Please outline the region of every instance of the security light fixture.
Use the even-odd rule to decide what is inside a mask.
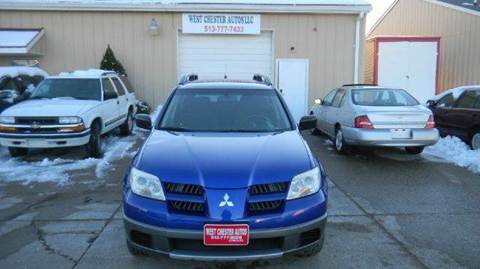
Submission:
[[[160,30],[160,23],[153,18],[152,19],[148,26],[148,30],[151,35],[154,36],[158,35]]]

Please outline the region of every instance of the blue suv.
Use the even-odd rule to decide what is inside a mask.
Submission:
[[[138,126],[145,129],[151,129],[151,133],[134,159],[124,180],[123,207],[128,250],[134,255],[163,254],[175,259],[214,261],[236,261],[275,258],[290,253],[308,256],[318,252],[322,249],[327,213],[327,174],[315,157],[299,131],[316,127],[316,118],[309,116],[302,118],[297,126],[281,96],[266,77],[255,75],[252,82],[215,81],[198,81],[198,76],[190,75],[185,77],[173,91],[153,123],[148,115],[137,115],[136,120]]]

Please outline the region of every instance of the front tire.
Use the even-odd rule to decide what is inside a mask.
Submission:
[[[133,130],[134,122],[133,115],[131,109],[130,109],[127,115],[127,117],[125,121],[120,127],[120,135],[123,136],[127,136],[131,134]]]
[[[96,121],[92,124],[91,129],[90,137],[89,141],[85,147],[87,155],[87,157],[90,157],[97,158],[101,157],[102,153],[101,129],[100,124]]]
[[[480,131],[477,131],[477,132],[473,134],[470,143],[470,147],[471,145],[472,150],[476,150],[480,149]]]
[[[9,147],[8,149],[11,156],[12,157],[20,157],[24,156],[28,154],[28,148],[23,148]]]
[[[416,147],[407,147],[405,148],[406,152],[410,154],[415,155],[419,154],[423,152],[424,148],[423,146],[420,146]]]
[[[336,152],[343,155],[347,153],[348,146],[345,142],[342,129],[339,126],[335,132],[334,144]]]

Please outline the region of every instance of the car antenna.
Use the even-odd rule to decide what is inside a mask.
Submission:
[[[225,64],[225,71],[224,76],[224,80],[227,80],[227,64]]]

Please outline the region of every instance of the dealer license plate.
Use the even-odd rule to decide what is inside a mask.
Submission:
[[[204,245],[209,246],[245,246],[249,244],[249,228],[248,224],[205,224],[204,227]]]
[[[392,129],[390,130],[392,139],[411,139],[412,134],[410,129]]]

